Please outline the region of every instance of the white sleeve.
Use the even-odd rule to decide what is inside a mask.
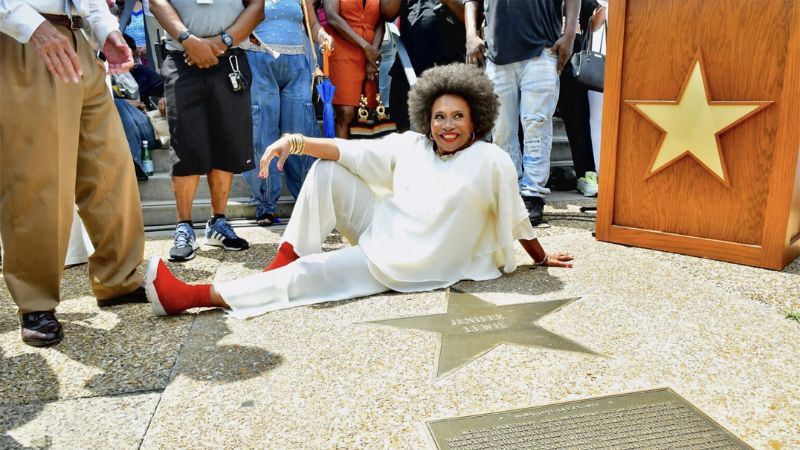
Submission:
[[[494,213],[495,222],[494,226],[495,232],[495,241],[503,251],[503,261],[499,261],[503,264],[505,273],[513,271],[516,266],[516,262],[513,249],[514,242],[521,239],[534,239],[536,235],[528,217],[528,213],[520,195],[516,171],[510,157],[504,153],[496,162],[493,175]]]
[[[98,50],[101,50],[105,43],[109,34],[114,31],[119,29],[119,24],[117,18],[112,15],[108,6],[104,0],[84,0],[88,12],[85,18],[87,22],[90,35],[99,47]]]
[[[403,151],[409,151],[411,146],[417,141],[418,134],[413,132],[408,132],[401,134],[391,134],[381,139],[367,140],[353,140],[335,139],[341,156],[337,162],[364,180],[369,185],[391,190],[396,159],[398,154]]]
[[[23,0],[0,0],[0,32],[8,35],[23,44],[28,42],[34,32],[45,20],[37,11]]]

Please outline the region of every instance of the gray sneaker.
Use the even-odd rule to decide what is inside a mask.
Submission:
[[[179,262],[191,260],[195,256],[195,252],[199,247],[194,230],[190,224],[184,223],[179,223],[176,227],[174,238],[174,244],[170,251],[169,260],[175,262]]]

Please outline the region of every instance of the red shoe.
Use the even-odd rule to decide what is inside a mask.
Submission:
[[[284,266],[298,259],[299,257],[295,252],[293,246],[288,242],[283,242],[280,246],[276,255],[272,262],[266,267],[261,271],[264,272],[270,271]]]
[[[178,314],[188,309],[198,307],[211,307],[210,292],[211,285],[190,285],[182,282],[173,276],[160,257],[155,256],[150,259],[147,275],[145,279],[145,290],[155,316],[166,316]]]

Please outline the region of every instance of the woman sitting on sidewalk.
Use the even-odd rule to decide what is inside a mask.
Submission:
[[[269,147],[260,162],[260,176],[267,177],[270,161],[276,157],[281,168],[289,154],[306,154],[320,158],[308,175],[274,261],[262,273],[214,285],[187,285],[176,279],[156,256],[151,261],[146,282],[147,293],[156,315],[173,315],[194,307],[226,307],[234,317],[245,318],[288,307],[367,296],[390,290],[412,292],[444,288],[464,279],[479,280],[492,279],[517,268],[513,240],[519,240],[538,266],[571,267],[572,256],[564,253],[546,254],[536,239],[518,190],[516,171],[510,158],[500,147],[479,140],[493,128],[499,105],[490,80],[479,69],[461,63],[428,69],[409,94],[411,125],[425,134],[411,132],[391,135],[380,141],[306,138],[301,135],[286,135]],[[335,227],[353,246],[323,253],[320,244]],[[375,190],[391,192],[380,197]]]

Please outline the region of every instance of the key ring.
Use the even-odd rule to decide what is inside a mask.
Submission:
[[[229,63],[233,72],[237,73],[239,72],[239,68],[238,59],[236,55],[232,55],[230,56],[229,57]]]

